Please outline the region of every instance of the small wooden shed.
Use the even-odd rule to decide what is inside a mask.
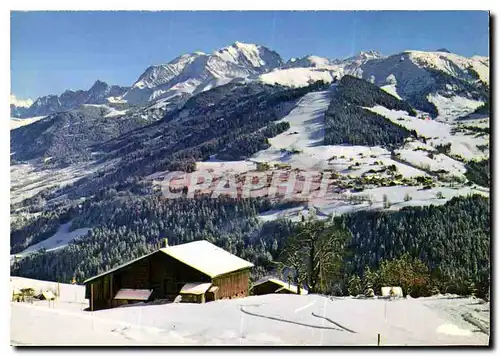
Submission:
[[[141,295],[142,301],[151,301],[160,299],[173,301],[178,295],[184,294],[186,300],[191,299],[196,302],[235,298],[247,296],[249,292],[249,275],[253,264],[238,257],[204,240],[163,248],[119,266],[85,281],[85,292],[91,309],[107,308],[127,303],[132,303],[138,300],[134,296]],[[206,287],[202,297],[191,297],[197,293]],[[147,300],[145,295],[143,291],[148,291]],[[124,296],[120,297],[121,292]]]
[[[195,282],[193,283],[188,283],[184,285],[179,293],[182,297],[181,302],[186,302],[205,303],[206,299],[206,295],[209,290],[212,286],[212,283],[200,283]]]

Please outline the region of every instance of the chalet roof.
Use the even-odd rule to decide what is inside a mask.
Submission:
[[[180,294],[191,294],[198,295],[206,293],[212,285],[212,283],[195,282],[193,283],[186,283],[182,288],[180,292]]]
[[[220,275],[239,270],[253,267],[253,264],[234,255],[220,248],[205,240],[201,240],[160,249],[161,251],[179,261],[213,278]]]
[[[86,280],[84,284],[125,267],[133,263],[159,252],[164,253],[181,262],[203,273],[211,278],[231,272],[239,270],[253,267],[253,264],[234,255],[220,248],[205,240],[201,240],[163,248],[156,251],[133,260]]]
[[[297,286],[294,284],[289,283],[276,278],[271,277],[267,277],[260,280],[254,283],[253,287],[269,282],[271,282],[281,287],[276,290],[277,291],[283,289],[285,289],[293,293],[297,294]],[[300,295],[304,295],[308,294],[308,291],[302,287],[300,289]]]

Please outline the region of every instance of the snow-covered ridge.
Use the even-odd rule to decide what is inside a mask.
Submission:
[[[310,55],[300,58],[293,58],[288,61],[282,68],[287,68],[308,67],[324,67],[332,65],[332,61],[326,58],[317,56]]]
[[[19,118],[11,117],[10,122],[10,130],[13,130],[18,128],[24,126],[31,124],[40,120],[46,117],[47,116],[36,116],[38,117],[24,118],[23,119]]]
[[[456,54],[445,52],[406,51],[410,59],[416,64],[420,66],[437,69],[455,77],[456,77],[470,81],[475,79],[470,72],[471,69],[479,75],[480,80],[489,85],[489,59],[486,63],[483,57],[475,56],[471,58],[464,57]]]
[[[340,76],[342,72],[338,70],[325,68],[317,68],[313,67],[307,68],[290,68],[281,70],[277,70],[263,74],[258,79],[264,83],[273,85],[277,84],[289,87],[303,87],[308,85],[312,82],[321,80],[325,82],[330,83]]]
[[[103,104],[108,102],[108,98],[121,96],[128,88],[115,85],[108,85],[107,83],[97,80],[89,90],[66,90],[60,95],[49,95],[37,98],[23,113],[20,117],[30,117],[43,116],[54,113],[74,109],[84,104]]]

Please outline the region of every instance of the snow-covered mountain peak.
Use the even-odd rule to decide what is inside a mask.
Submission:
[[[222,48],[212,54],[227,62],[231,62],[240,65],[249,65],[254,68],[261,68],[268,70],[275,68],[283,64],[281,57],[275,52],[263,46],[236,41],[230,46]]]
[[[328,59],[323,57],[311,55],[308,55],[301,58],[293,58],[286,62],[286,64],[282,67],[285,68],[310,67],[326,67],[331,65],[333,63]]]
[[[383,58],[383,56],[377,51],[372,50],[368,51],[362,51],[355,55],[347,58],[342,61],[344,62],[363,62],[368,60],[377,59]]]
[[[358,55],[358,57],[366,58],[367,59],[380,58],[383,56],[377,51],[371,50],[369,51],[361,51]]]
[[[217,50],[210,54],[199,52],[182,55],[166,64],[151,66],[142,74],[123,98],[130,103],[139,104],[154,100],[169,98],[179,98],[217,86],[225,84],[236,78],[246,78],[268,72],[282,65],[283,61],[277,53],[263,46],[245,43],[237,41],[231,45]]]

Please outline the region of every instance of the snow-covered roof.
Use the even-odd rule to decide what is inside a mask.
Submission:
[[[262,284],[267,282],[271,282],[280,286],[276,291],[284,289],[296,294],[297,292],[297,286],[294,284],[289,283],[276,278],[269,277],[260,280],[254,283],[254,287]],[[300,293],[301,295],[305,295],[309,292],[301,286]]]
[[[196,283],[186,283],[182,288],[180,292],[182,294],[194,294],[196,295],[203,294],[213,285],[210,283],[194,282]]]
[[[199,271],[212,278],[227,273],[239,270],[253,267],[253,264],[238,257],[204,240],[201,240],[188,243],[167,247],[135,259],[84,281],[84,284],[120,269],[149,256],[155,253],[162,252],[183,263]]]
[[[148,300],[151,295],[153,291],[154,290],[142,289],[120,289],[113,299],[118,300],[144,300],[144,301]]]
[[[205,240],[201,240],[160,249],[161,251],[181,262],[213,278],[220,275],[239,270],[253,267],[253,264],[234,255],[216,246]]]

